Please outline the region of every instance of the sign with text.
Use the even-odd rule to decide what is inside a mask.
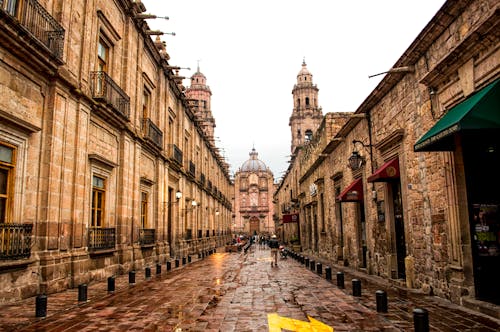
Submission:
[[[283,223],[294,223],[299,221],[299,214],[297,213],[293,213],[295,214],[284,214],[283,217]]]

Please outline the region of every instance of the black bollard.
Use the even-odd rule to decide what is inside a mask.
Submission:
[[[186,265],[186,257],[182,257],[182,265]]]
[[[327,266],[325,268],[325,279],[331,281],[332,279],[332,274],[331,267]]]
[[[429,324],[428,311],[425,309],[419,308],[417,308],[413,310],[414,327],[414,331],[417,332],[428,332],[429,330]]]
[[[314,260],[310,260],[309,265],[310,263],[310,269],[311,271],[315,271],[316,267],[316,264]]]
[[[201,258],[204,259],[205,258],[205,254],[203,251],[201,254]]]
[[[145,278],[147,279],[151,278],[151,269],[150,267],[146,267],[145,270]]]
[[[357,279],[352,279],[352,290],[353,296],[361,297],[361,280]]]
[[[201,259],[202,257],[202,255],[199,251],[198,255],[198,259]]]
[[[187,256],[188,262],[189,263],[191,263],[192,260],[191,255],[189,255]]]
[[[135,284],[135,271],[131,270],[133,271],[129,271],[129,284]]]
[[[322,275],[322,263],[320,262],[319,261],[316,265],[316,272],[320,275]]]
[[[78,287],[78,301],[81,302],[81,301],[86,302],[87,300],[87,284],[80,284]]]
[[[306,257],[304,259],[305,264],[304,262],[306,268],[309,268],[309,259],[310,258]]]
[[[158,263],[156,265],[156,275],[161,275],[161,265],[162,264]]]
[[[376,294],[376,302],[377,312],[382,312],[386,313],[388,310],[387,297],[387,293],[383,290],[377,290],[375,294]]]
[[[169,271],[171,270],[172,266],[171,265],[171,261],[167,261],[166,264],[166,270]]]
[[[342,272],[337,272],[337,287],[343,289],[345,288],[344,283],[344,273]]]
[[[180,264],[180,263],[179,259],[175,259],[175,268],[178,268]]]
[[[113,276],[109,276],[107,280],[107,288],[108,292],[114,292],[115,290],[115,277]]]
[[[45,294],[41,294],[36,297],[36,308],[35,313],[36,317],[46,317],[47,313],[47,297]]]

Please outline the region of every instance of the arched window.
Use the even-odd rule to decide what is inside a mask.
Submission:
[[[297,98],[297,107],[300,107],[300,98]]]
[[[312,130],[308,130],[310,129],[306,130],[305,135],[305,141],[308,142],[311,140],[313,135]]]
[[[309,97],[306,97],[305,100],[306,106],[307,108],[310,104]]]

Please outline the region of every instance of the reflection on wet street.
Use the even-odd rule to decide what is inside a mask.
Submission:
[[[413,330],[411,311],[416,303],[390,294],[388,314],[376,313],[373,286],[364,285],[362,297],[351,296],[350,289],[339,289],[331,282],[291,258],[280,260],[277,267],[271,267],[270,250],[254,246],[246,253],[231,253],[219,252],[181,267],[147,279],[138,271],[137,284],[129,285],[126,276],[117,277],[117,291],[108,295],[104,281],[89,286],[89,302],[78,303],[75,289],[48,296],[48,316],[44,319],[34,318],[34,299],[29,299],[15,305],[0,307],[1,331],[224,331],[278,331],[282,328],[291,331],[315,325],[316,331],[331,331],[331,326],[336,331],[390,331]],[[469,314],[425,297],[411,299],[420,305],[429,307],[432,331],[453,331],[457,327],[478,327],[483,331],[495,331],[499,326],[496,322]]]

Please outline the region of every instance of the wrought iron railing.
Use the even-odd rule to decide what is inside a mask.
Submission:
[[[63,54],[65,31],[61,25],[48,13],[46,9],[35,0],[13,1],[15,0],[0,0],[0,9],[9,15],[14,17],[19,20],[20,24],[30,32],[32,36],[42,44],[47,47],[56,58],[61,59]]]
[[[189,161],[189,167],[188,172],[191,176],[195,177],[196,171],[196,165],[191,161]]]
[[[211,180],[208,180],[207,187],[209,191],[212,190],[212,184]]]
[[[142,245],[147,245],[154,244],[155,242],[155,229],[140,229],[139,234],[139,243]]]
[[[128,120],[130,116],[130,98],[113,80],[105,71],[96,71],[90,73],[92,98],[102,101],[108,104],[120,115],[124,117]]]
[[[183,165],[183,153],[174,143],[173,147],[172,156],[175,162],[176,162],[180,165]]]
[[[192,229],[186,229],[185,238],[185,240],[191,240],[192,238]]]
[[[163,147],[163,132],[155,125],[151,119],[147,118],[146,118],[144,119],[143,120],[143,130],[146,138],[151,141],[154,145],[160,149],[164,148]]]
[[[201,173],[200,177],[200,181],[202,186],[205,186],[206,178],[204,173]]]
[[[109,228],[91,227],[88,232],[88,248],[92,251],[110,249],[114,249],[116,240],[115,228]]]
[[[9,260],[25,258],[29,258],[31,253],[31,239],[33,224],[20,224],[2,223],[0,226],[0,260]]]

